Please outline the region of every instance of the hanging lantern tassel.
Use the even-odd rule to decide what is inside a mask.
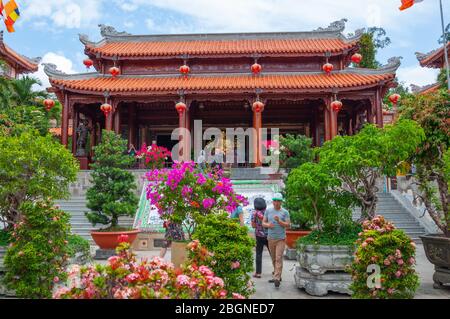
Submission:
[[[120,69],[118,67],[114,66],[109,69],[109,73],[111,74],[113,78],[116,78],[120,73]]]
[[[190,72],[190,67],[188,65],[184,64],[185,65],[180,66],[179,72],[183,75],[186,79],[187,77]]]

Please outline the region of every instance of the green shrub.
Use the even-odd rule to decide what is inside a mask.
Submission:
[[[70,232],[69,215],[53,206],[50,201],[39,201],[37,202],[24,202],[20,207],[23,217],[21,221],[14,226],[11,243],[7,251],[4,261],[6,272],[4,280],[8,289],[14,290],[19,298],[51,298],[54,284],[60,280],[65,280],[64,268],[68,258],[68,239]]]
[[[10,240],[10,233],[6,230],[0,230],[0,246],[7,246],[9,244]]]
[[[348,271],[352,274],[353,284],[349,287],[353,292],[352,298],[361,298],[368,299],[372,298],[391,299],[396,299],[413,298],[415,292],[419,285],[419,279],[417,274],[414,269],[415,261],[415,243],[401,230],[396,229],[391,223],[386,222],[382,216],[376,216],[373,220],[364,222],[363,227],[364,231],[359,234],[358,246],[353,263]],[[367,270],[369,265],[378,265],[380,268],[380,286],[368,285],[368,276],[371,275]]]
[[[358,238],[358,234],[362,229],[361,225],[357,223],[353,223],[346,225],[339,229],[328,229],[323,231],[315,230],[308,235],[297,240],[297,248],[301,245],[354,245]]]
[[[69,257],[74,257],[76,253],[81,253],[86,256],[90,255],[90,246],[89,241],[80,236],[75,234],[71,234],[68,239],[68,248],[67,246]]]
[[[225,285],[225,289],[229,292],[235,292],[247,297],[253,294],[254,290],[249,273],[253,271],[253,248],[255,244],[254,239],[250,238],[246,227],[241,227],[237,220],[230,219],[227,213],[221,213],[217,214],[212,214],[197,217],[198,224],[193,235],[193,239],[196,239],[211,252],[214,254],[214,264],[205,264],[212,269],[217,276],[223,278]],[[232,295],[227,296],[232,298]]]
[[[295,168],[306,162],[310,162],[314,159],[313,150],[311,147],[312,143],[312,139],[307,137],[303,135],[297,135],[288,134],[280,137],[280,162],[282,167],[291,168]]]
[[[86,213],[86,217],[94,226],[97,224],[110,225],[109,230],[119,230],[118,225],[119,216],[134,216],[137,208],[138,200],[134,192],[136,186],[133,174],[126,170],[136,160],[125,153],[127,142],[118,135],[111,131],[103,130],[102,135],[102,142],[98,145],[94,147],[95,161],[92,165],[93,170],[91,175],[92,181],[92,187],[88,189],[86,196],[87,200],[87,207],[92,210]]]

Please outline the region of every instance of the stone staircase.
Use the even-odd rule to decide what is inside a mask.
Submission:
[[[93,243],[90,233],[91,230],[101,228],[102,225],[98,224],[94,228],[85,216],[85,212],[90,211],[86,206],[86,198],[83,196],[74,196],[67,200],[60,200],[55,203],[61,207],[59,208],[71,215],[71,219],[72,233],[79,235]],[[124,227],[132,227],[134,222],[134,218],[128,217],[119,217],[119,224]]]
[[[389,193],[378,193],[378,201],[376,209],[376,214],[384,216],[388,220],[392,222],[396,227],[405,231],[405,233],[415,241],[420,241],[419,236],[426,234],[426,230],[413,216],[410,212],[406,209]],[[360,217],[360,209],[355,209],[353,216],[354,220]]]

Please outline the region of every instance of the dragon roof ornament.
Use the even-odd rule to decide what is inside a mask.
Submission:
[[[345,24],[348,20],[345,18],[332,22],[328,27],[324,28],[320,27],[312,31],[324,31],[339,32],[343,32],[345,28]]]

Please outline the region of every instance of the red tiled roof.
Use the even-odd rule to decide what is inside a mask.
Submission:
[[[100,53],[105,56],[134,57],[188,55],[203,55],[226,54],[234,55],[239,54],[302,54],[323,53],[327,52],[336,53],[349,49],[357,45],[358,41],[346,42],[340,39],[325,39],[248,39],[204,41],[200,40],[194,41],[151,41],[141,42],[137,41],[109,42],[99,47],[89,46],[85,46],[92,54]]]
[[[175,92],[179,90],[198,91],[226,91],[226,92],[247,90],[252,91],[259,88],[266,91],[277,90],[293,90],[304,89],[317,90],[335,88],[350,88],[354,87],[375,85],[384,80],[391,80],[396,76],[392,73],[380,74],[363,74],[357,73],[343,72],[341,73],[334,73],[329,76],[323,73],[301,74],[269,74],[257,76],[245,75],[199,76],[191,76],[187,78],[179,77],[131,77],[119,76],[118,78],[104,77],[98,77],[83,79],[51,79],[52,85],[64,85],[65,89],[70,89],[78,91],[82,91],[101,92],[108,91],[112,93],[129,92]]]
[[[420,65],[423,67],[443,67],[444,63],[444,47],[435,50],[425,55],[419,59]],[[450,50],[450,42],[448,42],[447,45],[448,50]]]
[[[38,63],[35,63],[24,57],[16,52],[8,46],[7,45],[3,43],[4,50],[0,50],[0,55],[4,55],[6,57],[22,66],[25,69],[29,72],[36,72],[38,69]]]

